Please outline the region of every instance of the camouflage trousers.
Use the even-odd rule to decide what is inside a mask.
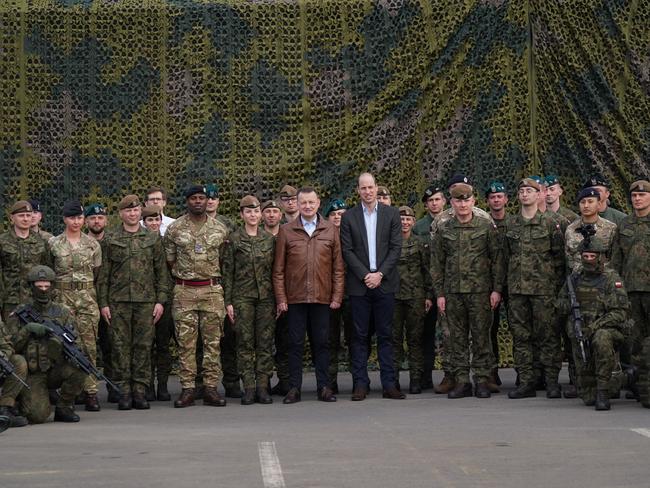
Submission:
[[[0,407],[12,407],[16,404],[16,399],[24,388],[24,386],[12,375],[5,377],[0,397]],[[24,357],[18,354],[14,354],[9,358],[9,362],[14,366],[14,373],[24,381],[26,381],[28,369],[27,363]]]
[[[490,304],[489,293],[484,293],[451,293],[446,296],[446,313],[449,330],[449,339],[447,343],[449,350],[449,361],[452,374],[457,383],[470,383],[470,369],[474,371],[475,382],[487,381],[494,363],[490,334],[493,316]],[[470,359],[470,346],[471,348],[471,362]]]
[[[276,320],[275,335],[275,357],[274,355],[276,373],[279,380],[288,383],[289,379],[288,351],[289,351],[288,323],[287,314],[283,314]]]
[[[424,329],[424,298],[418,298],[407,300],[396,299],[393,317],[392,330],[392,335],[394,362],[394,367],[397,375],[400,370],[405,356],[404,345],[404,338],[406,337],[408,363],[409,367],[409,377],[411,381],[420,381],[422,376],[423,368],[422,340]]]
[[[267,387],[273,372],[273,349],[275,326],[275,302],[273,298],[260,299],[248,298],[236,298],[233,302],[235,314],[235,323],[234,328],[236,336],[237,366],[244,388]]]
[[[451,370],[450,360],[449,329],[447,315],[438,313],[437,318],[435,337],[436,345],[436,353],[440,358],[441,367],[445,375],[446,376],[453,377]]]
[[[196,353],[198,335],[201,334],[203,346],[203,378],[205,386],[214,387],[221,381],[222,375],[220,353],[220,342],[223,331],[223,322],[225,314],[223,291],[221,285],[214,285],[199,287],[176,285],[174,289],[174,294],[172,310],[178,344],[180,369],[179,374],[179,379],[183,388],[194,388],[197,371]]]
[[[75,399],[83,390],[87,375],[68,362],[56,363],[49,371],[30,373],[27,377],[27,383],[31,389],[24,389],[19,399],[21,412],[25,415],[30,423],[35,424],[46,422],[52,411],[49,395],[49,389],[59,389],[58,407],[73,407]]]
[[[336,382],[339,369],[339,365],[340,355],[343,349],[342,333],[345,344],[349,350],[351,342],[352,326],[352,319],[349,301],[345,298],[340,308],[335,310],[330,310],[330,315],[328,344],[330,360],[328,370],[328,376],[330,385]]]
[[[568,320],[566,328],[568,337],[571,342],[571,350],[573,351],[577,385],[579,397],[585,401],[595,401],[596,389],[611,390],[612,373],[619,368],[619,364],[616,349],[624,343],[624,336],[619,330],[612,328],[603,328],[596,331],[589,337],[588,361],[585,365],[583,361],[574,333],[572,320]]]
[[[154,331],[153,316],[154,303],[128,302],[115,302],[110,304],[111,322],[109,329],[112,349],[111,353],[113,381],[118,385],[124,394],[134,391],[143,393],[150,382],[151,366],[151,351]]]
[[[640,399],[644,404],[650,404],[650,292],[629,292],[628,295],[630,302],[631,317],[634,323],[629,342],[630,346],[632,363],[638,368],[639,377],[637,386],[639,391]]]
[[[553,295],[529,295],[511,294],[509,298],[508,315],[513,338],[513,353],[515,365],[520,377],[521,384],[534,384],[537,379],[534,368],[535,359],[539,358],[540,364],[544,371],[544,376],[547,385],[557,383],[561,367],[562,353],[560,342],[559,322],[555,316],[554,299]]]
[[[98,325],[100,317],[99,309],[97,304],[95,288],[85,290],[68,290],[58,289],[59,301],[69,307],[73,313],[76,319],[75,323],[80,345],[83,351],[91,362],[96,367],[97,353]],[[85,380],[84,391],[90,394],[96,394],[98,390],[96,379],[92,375],[88,375]]]
[[[170,342],[173,336],[174,326],[171,309],[173,304],[168,303],[164,305],[164,311],[159,321],[155,324],[153,342],[151,349],[151,371],[150,384],[153,389],[154,383],[154,377],[155,375],[160,383],[166,382],[171,372],[172,366],[172,358],[170,348]]]

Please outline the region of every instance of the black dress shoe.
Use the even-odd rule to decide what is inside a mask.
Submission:
[[[301,394],[299,389],[294,387],[295,388],[290,388],[290,389],[287,394],[284,398],[283,400],[283,404],[291,404],[296,403],[301,401]]]
[[[383,390],[382,397],[386,399],[394,399],[398,400],[405,399],[406,395],[400,390],[396,387],[390,387],[388,388]]]
[[[80,418],[74,411],[73,407],[55,407],[54,421],[66,422],[70,423],[79,422]]]
[[[368,393],[367,389],[361,386],[358,386],[353,389],[353,392],[351,398],[352,401],[364,401]]]
[[[335,402],[338,400],[337,399],[333,392],[331,388],[327,387],[323,387],[318,393],[318,398],[320,401],[327,402]]]
[[[472,396],[472,383],[457,383],[456,386],[446,395],[450,399],[458,399]]]
[[[123,394],[119,396],[118,402],[118,410],[131,410],[132,406],[132,401],[131,396],[127,393],[128,394]]]
[[[255,389],[253,388],[245,388],[242,396],[240,401],[241,405],[253,405],[255,402]]]
[[[514,390],[510,391],[508,394],[508,398],[513,399],[520,399],[525,398],[536,397],[537,393],[536,392],[536,388],[534,384],[520,384],[520,386]]]

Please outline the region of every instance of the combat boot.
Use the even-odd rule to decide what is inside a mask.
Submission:
[[[174,403],[174,408],[183,408],[195,405],[194,404],[194,395],[195,391],[194,388],[183,388],[181,393],[178,399]]]
[[[145,392],[144,396],[145,400],[149,402],[157,400],[156,399],[156,397],[155,392],[153,386],[147,386],[145,390]]]
[[[508,398],[513,399],[518,399],[525,398],[536,397],[537,393],[536,392],[535,384],[520,384],[520,386],[513,390],[508,393]]]
[[[448,393],[447,397],[450,399],[458,399],[472,396],[472,383],[457,383],[455,387]]]
[[[410,380],[409,389],[409,394],[421,394],[422,392],[422,388],[421,388],[419,379],[412,379]]]
[[[563,395],[565,399],[570,399],[577,398],[578,394],[576,386],[572,384],[568,384],[570,385],[566,385],[563,389]]]
[[[169,401],[171,400],[171,396],[169,392],[168,391],[167,380],[161,381],[163,380],[159,380],[158,382],[157,389],[157,394],[156,396],[158,401]]]
[[[242,392],[239,384],[230,384],[228,385],[224,384],[225,396],[229,398],[242,398]]]
[[[1,415],[0,416],[0,433],[1,433],[8,429],[10,425],[10,420],[7,416]]]
[[[107,402],[110,403],[117,403],[119,400],[119,393],[115,390],[109,386],[107,386]]]
[[[547,383],[546,392],[546,397],[550,399],[558,399],[562,397],[560,384],[556,383]]]
[[[150,409],[150,405],[144,393],[140,391],[135,391],[137,392],[133,392],[132,407],[138,410],[143,410]]]
[[[595,408],[596,411],[603,411],[610,410],[611,406],[610,405],[609,397],[609,393],[607,389],[598,389],[596,393]]]
[[[240,403],[243,405],[251,405],[255,403],[255,389],[253,388],[244,388],[244,393],[241,397]]]
[[[437,394],[447,394],[455,388],[456,384],[455,380],[451,377],[446,374],[443,379],[439,385],[434,386],[434,392]]]
[[[274,395],[284,396],[288,394],[289,393],[290,387],[288,382],[283,380],[279,380],[277,384],[271,389],[271,394]]]
[[[14,408],[5,406],[1,406],[0,409],[0,416],[8,417],[9,421],[9,427],[22,427],[28,425],[28,421],[25,416],[18,415]]]
[[[475,388],[475,396],[478,398],[490,398],[491,396],[491,390],[487,381],[479,383],[478,383]]]
[[[65,406],[57,406],[55,408],[54,421],[57,421],[70,423],[79,422],[80,418],[74,411],[73,407]]]
[[[204,405],[222,407],[226,405],[226,400],[219,393],[216,387],[210,387],[206,386],[204,392],[203,403]]]
[[[131,397],[129,393],[124,393],[119,396],[118,403],[118,410],[131,410],[132,406],[132,402]]]
[[[259,387],[257,388],[256,397],[256,401],[261,404],[269,404],[273,403],[273,399],[269,393],[269,389],[266,387]]]
[[[101,408],[98,399],[97,394],[93,393],[94,394],[86,393],[85,406],[85,410],[91,412],[97,412],[101,410]]]

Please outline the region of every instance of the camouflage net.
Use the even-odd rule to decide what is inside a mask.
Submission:
[[[395,202],[415,205],[422,212],[419,196],[431,179],[446,179],[453,171],[467,171],[481,189],[492,178],[502,178],[510,189],[522,174],[556,173],[562,176],[570,196],[589,172],[600,171],[613,181],[613,202],[620,208],[626,208],[625,188],[634,176],[648,174],[650,146],[650,2],[635,0],[574,0],[567,2],[532,0],[345,0],[325,2],[314,0],[228,0],[2,0],[0,10],[0,208],[25,195],[41,199],[46,215],[45,226],[60,231],[62,201],[71,197],[103,202],[114,212],[117,201],[127,192],[142,194],[150,184],[163,184],[172,194],[170,215],[180,210],[182,189],[190,182],[217,182],[222,190],[222,211],[233,214],[239,197],[250,192],[267,199],[284,184],[314,183],[325,201],[339,196],[351,202],[357,174],[368,169],[390,188]]]

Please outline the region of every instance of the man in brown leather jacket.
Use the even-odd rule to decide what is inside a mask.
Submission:
[[[305,187],[298,191],[299,218],[281,227],[277,239],[273,275],[273,282],[278,314],[288,312],[289,348],[289,376],[290,390],[282,402],[288,404],[300,401],[304,339],[308,323],[318,390],[318,399],[329,402],[337,401],[328,383],[329,354],[328,349],[329,309],[339,309],[343,299],[344,281],[344,268],[338,230],[318,213],[320,199],[313,188]]]

